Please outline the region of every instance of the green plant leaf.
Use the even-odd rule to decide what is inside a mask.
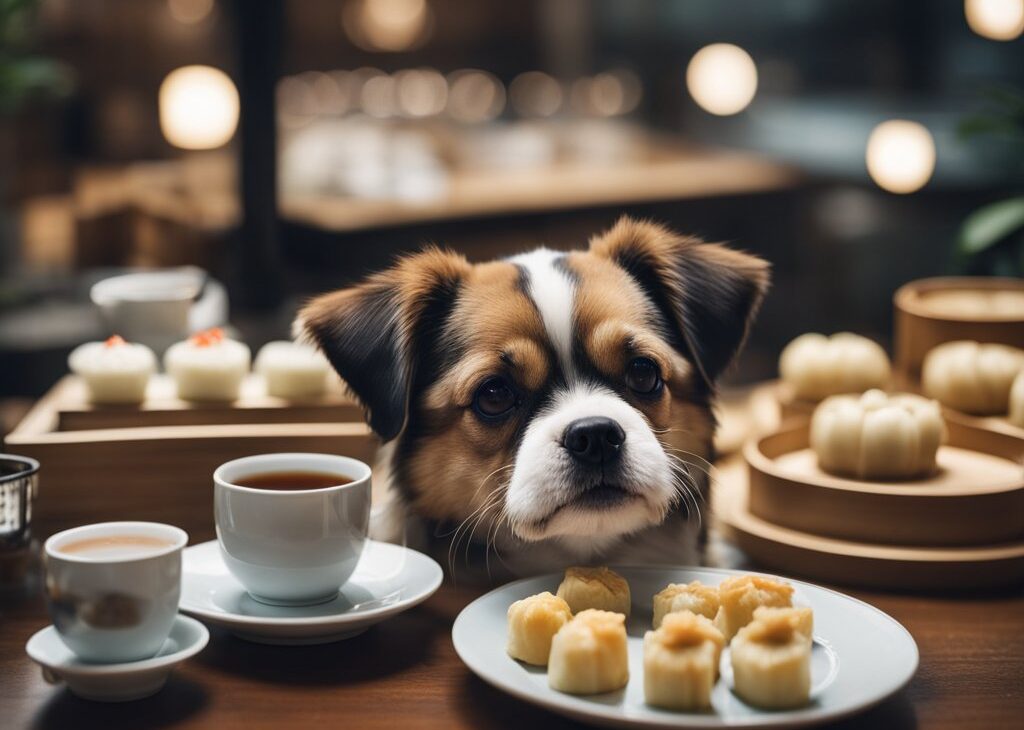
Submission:
[[[69,69],[61,63],[41,57],[24,57],[16,60],[6,61],[0,59],[0,111],[8,111],[15,108],[28,97],[35,94],[63,97],[73,89],[73,77]]]
[[[1005,113],[1012,115],[1019,115],[1024,114],[1024,92],[1017,88],[1003,85],[988,87],[985,91],[985,96],[1003,109]]]
[[[962,119],[957,126],[957,133],[959,138],[965,140],[987,134],[1003,134],[1012,136],[1024,133],[1024,129],[1016,120],[1006,117],[979,114]]]
[[[984,206],[967,217],[962,225],[959,238],[959,249],[968,255],[975,254],[987,249],[1015,232],[1024,229],[1024,195]]]

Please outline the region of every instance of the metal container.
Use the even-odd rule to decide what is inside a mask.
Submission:
[[[31,458],[0,453],[0,551],[17,550],[28,544],[31,534],[32,503],[36,496],[38,485],[39,462]]]

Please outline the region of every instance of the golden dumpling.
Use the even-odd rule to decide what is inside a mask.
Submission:
[[[621,613],[628,617],[630,613],[631,601],[629,585],[623,577],[606,567],[589,568],[585,567],[570,567],[565,572],[564,578],[557,591],[557,595],[566,601],[574,614],[587,609],[595,609]]]
[[[627,684],[629,677],[625,616],[620,613],[590,609],[579,613],[556,633],[552,641],[548,665],[548,684],[555,690],[573,694],[596,694],[620,689]]]
[[[1013,381],[1024,368],[1024,350],[1000,344],[982,344],[967,340],[943,343],[928,352],[923,362],[921,380],[924,393],[951,408],[975,415],[992,415],[1005,414],[1008,409],[1009,396]]]
[[[671,710],[697,711],[711,706],[711,693],[718,676],[719,662],[724,643],[724,637],[707,617],[688,611],[680,611],[665,615],[659,629],[646,632],[644,639],[644,690],[646,703]]]
[[[867,479],[906,478],[928,474],[936,470],[936,455],[945,434],[945,427],[938,402],[910,394],[889,395],[879,390],[871,390],[859,396],[843,395],[829,397],[815,409],[810,426],[810,445],[817,457],[820,468],[830,473]]]
[[[884,388],[891,378],[891,366],[884,349],[870,339],[848,332],[840,332],[829,337],[815,332],[801,335],[788,344],[781,354],[779,363],[780,377],[792,390],[795,397],[802,400],[819,401],[829,396],[844,393],[859,393],[872,388]]]
[[[716,615],[720,605],[718,588],[703,585],[698,579],[688,584],[670,584],[653,597],[653,628],[657,629],[661,626],[663,618],[668,614],[681,611],[689,611],[713,620]]]
[[[541,666],[547,665],[551,647],[552,638],[559,629],[573,617],[567,603],[549,592],[544,592],[514,602],[507,611],[508,631],[507,652],[514,658],[530,664]]]
[[[781,617],[788,621],[793,621],[795,628],[809,639],[813,639],[813,610],[808,607],[775,607],[761,606],[754,610],[753,621],[762,620],[773,622]]]
[[[720,607],[715,619],[715,625],[721,631],[727,642],[731,641],[738,631],[752,620],[754,611],[761,606],[774,607],[791,607],[793,588],[786,583],[761,576],[740,576],[725,579],[719,586]]]
[[[758,616],[738,632],[730,647],[735,693],[749,703],[765,709],[782,709],[804,706],[809,700],[811,680],[810,665],[812,641],[806,632],[808,623],[807,609],[802,613],[796,609],[760,610]]]

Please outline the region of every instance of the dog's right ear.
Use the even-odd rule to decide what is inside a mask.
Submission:
[[[680,351],[689,356],[708,384],[712,385],[741,348],[769,285],[770,268],[767,262],[755,256],[714,244],[706,244],[696,238],[678,235],[657,224],[623,217],[609,230],[592,239],[589,250],[596,255],[612,260],[633,277],[660,311],[669,327],[676,335],[676,345]]]
[[[353,287],[316,297],[302,308],[293,326],[296,335],[317,345],[367,412],[368,423],[385,442],[401,434],[408,416],[410,392],[417,365],[418,353],[425,341],[431,339],[456,298],[459,287],[471,268],[465,257],[432,247],[424,252],[402,258],[392,267]]]

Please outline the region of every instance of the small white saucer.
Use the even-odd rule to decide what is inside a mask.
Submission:
[[[217,541],[210,541],[183,550],[183,571],[180,609],[212,625],[224,628],[242,639],[269,644],[320,644],[345,639],[360,633],[370,626],[411,608],[430,597],[441,584],[443,576],[440,566],[430,558],[406,547],[368,540],[355,572],[333,600],[309,606],[277,606],[260,603],[252,598],[226,568]]]
[[[37,632],[27,642],[26,651],[30,658],[42,667],[46,680],[53,682],[63,680],[74,694],[89,700],[109,702],[124,702],[148,697],[161,689],[174,666],[201,651],[209,641],[209,632],[200,622],[186,616],[178,615],[167,639],[156,657],[132,662],[106,664],[82,662],[65,645],[52,625]]]

